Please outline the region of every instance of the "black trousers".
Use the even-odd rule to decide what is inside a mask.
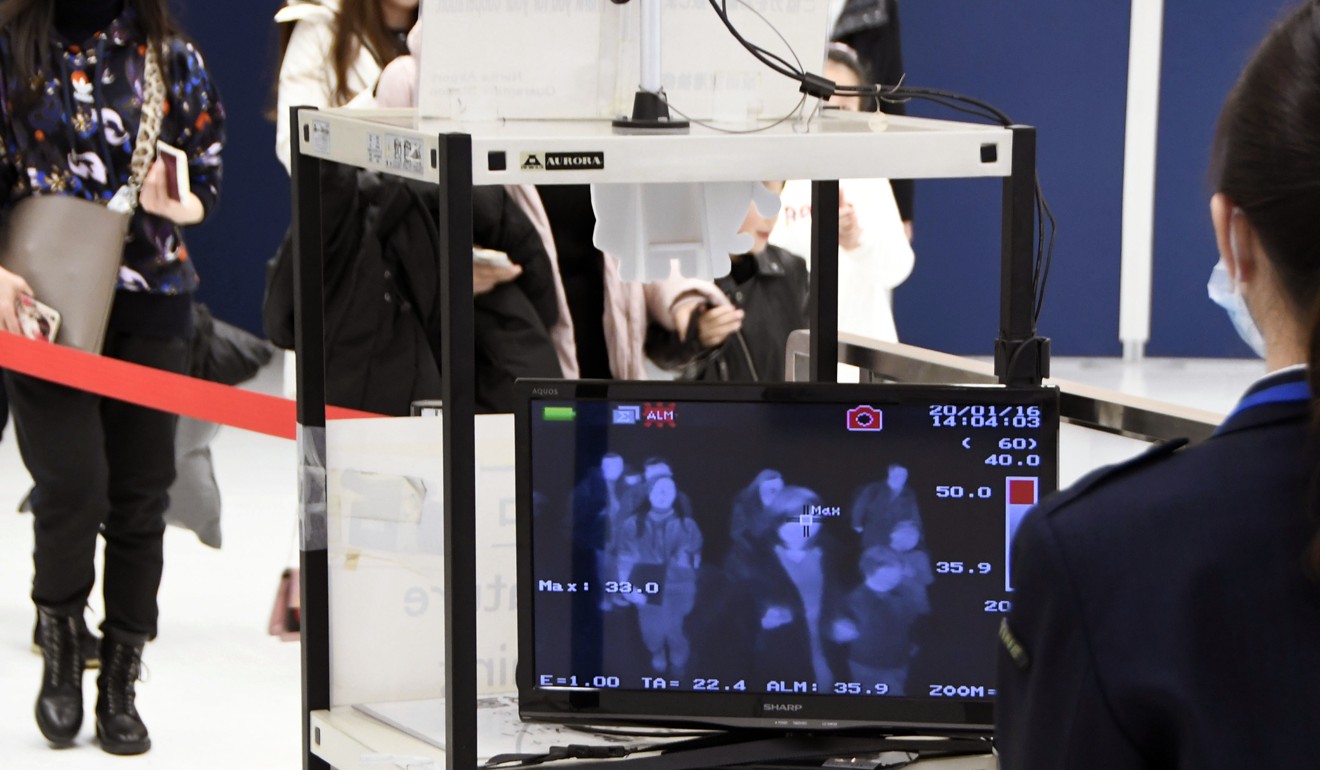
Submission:
[[[175,477],[174,441],[176,416],[9,372],[4,373],[21,456],[34,481],[34,579],[32,597],[35,605],[80,615],[95,581],[94,558],[98,533],[105,538],[103,589],[106,618],[102,628],[133,635],[155,635],[157,620],[157,593],[162,575],[164,520],[168,489]],[[104,355],[177,373],[186,373],[190,351],[185,339],[144,337],[111,331],[104,346]]]

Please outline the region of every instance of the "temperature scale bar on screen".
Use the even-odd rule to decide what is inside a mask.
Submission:
[[[1005,505],[1005,591],[1012,591],[1012,546],[1013,538],[1021,521],[1026,514],[1039,500],[1039,477],[1008,477],[1005,481],[1006,486]]]

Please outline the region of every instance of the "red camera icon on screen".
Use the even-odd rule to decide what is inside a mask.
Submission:
[[[880,410],[867,405],[860,405],[847,411],[847,430],[852,431],[882,431],[882,414]]]

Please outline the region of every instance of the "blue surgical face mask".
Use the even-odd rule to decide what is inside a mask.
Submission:
[[[1266,351],[1264,341],[1251,315],[1243,297],[1240,283],[1230,278],[1222,261],[1215,264],[1207,285],[1209,298],[1225,310],[1240,337],[1259,356],[1264,359]]]

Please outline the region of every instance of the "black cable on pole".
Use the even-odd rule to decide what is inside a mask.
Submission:
[[[1038,292],[1037,301],[1033,323],[1038,319],[1044,304],[1045,288],[1047,284],[1051,266],[1057,232],[1057,222],[1049,205],[1042,192],[1038,175],[1037,173],[1036,186],[1036,194],[1047,219],[1049,223],[1049,236],[1043,252],[1043,264],[1039,281],[1037,282]]]
[[[738,42],[756,58],[768,67],[782,75],[800,81],[805,72],[793,71],[790,65],[781,59],[782,64],[776,62],[771,59],[757,46],[746,40],[734,26],[728,17],[726,8],[715,0],[707,0],[712,8],[728,30]]]
[[[835,94],[863,96],[890,103],[896,103],[919,99],[1008,127],[1015,122],[1004,112],[986,102],[955,92],[939,89],[899,85],[840,86],[826,78],[806,71],[783,35],[762,14],[756,13],[785,44],[797,63],[796,68],[780,56],[766,50],[746,39],[728,18],[727,0],[708,0],[709,4],[731,35],[755,58],[774,72],[798,82],[803,93],[824,100]],[[1042,310],[1057,232],[1057,222],[1046,199],[1037,173],[1035,181],[1037,244],[1032,276],[1034,299],[1032,322],[1036,323]]]

